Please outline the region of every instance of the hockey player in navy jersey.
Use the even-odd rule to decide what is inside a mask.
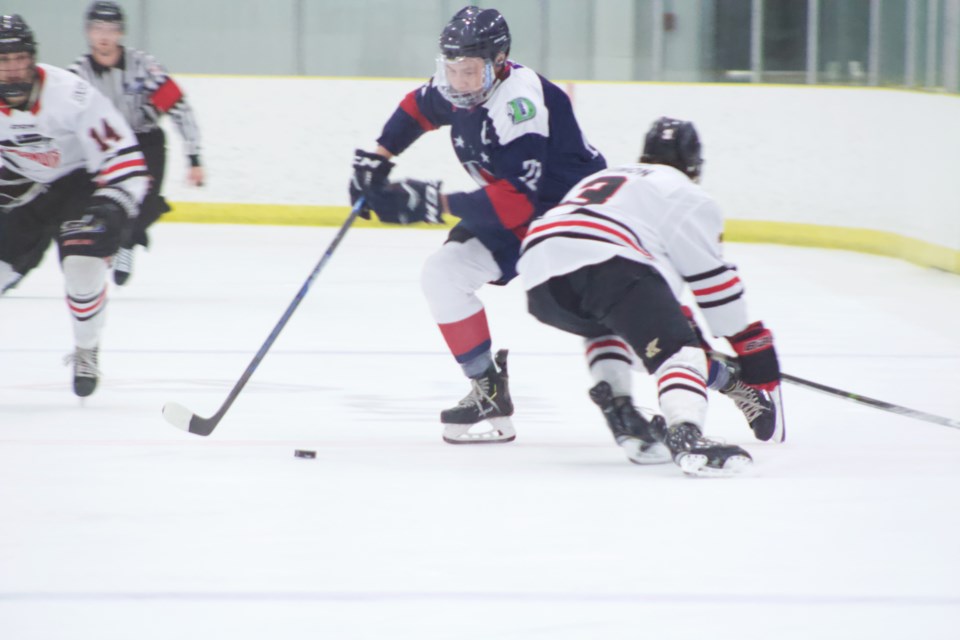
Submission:
[[[201,161],[199,128],[192,109],[180,87],[151,54],[124,45],[125,19],[122,9],[117,3],[109,0],[97,0],[91,4],[85,13],[86,31],[90,52],[77,59],[68,69],[89,82],[112,101],[134,131],[147,163],[152,180],[139,214],[132,222],[133,228],[113,260],[113,278],[117,285],[125,285],[131,276],[136,245],[149,246],[147,229],[170,209],[161,192],[166,166],[166,139],[159,120],[168,114],[175,124],[183,141],[189,167],[186,181],[193,186],[204,186],[205,172]]]
[[[147,188],[148,172],[133,132],[113,105],[87,82],[65,70],[36,62],[37,47],[32,31],[19,15],[0,16],[0,249],[0,290],[5,290],[39,259],[53,237],[57,242],[76,348],[67,361],[73,363],[73,390],[80,397],[94,393],[99,377],[99,346],[107,297],[106,281],[110,257],[116,253],[129,220],[135,217]]]
[[[780,371],[772,334],[760,321],[748,321],[743,285],[734,266],[724,261],[720,252],[723,217],[717,205],[696,183],[702,165],[698,134],[691,123],[665,118],[656,122],[646,137],[641,163],[608,168],[578,183],[557,207],[532,223],[524,240],[519,266],[531,313],[546,324],[584,337],[588,345],[602,343],[612,357],[590,361],[590,371],[597,384],[589,392],[603,413],[616,440],[634,463],[645,464],[674,460],[685,472],[694,475],[730,475],[750,464],[751,456],[739,446],[718,443],[703,437],[708,385],[732,397],[746,414],[759,440],[783,439],[783,422],[779,391]],[[735,367],[708,366],[704,343],[679,302],[684,287],[689,287],[713,334],[726,338],[737,355]],[[643,417],[631,401],[631,361],[636,356],[657,380],[661,416]]]
[[[460,218],[444,245],[427,260],[422,272],[422,289],[447,345],[471,383],[471,392],[456,406],[441,413],[445,441],[452,443],[506,442],[516,438],[510,418],[513,412],[507,381],[505,349],[492,356],[492,342],[483,304],[475,293],[486,283],[505,284],[515,277],[520,244],[531,221],[556,204],[576,181],[607,166],[602,155],[588,144],[576,120],[568,97],[556,86],[533,71],[508,59],[512,39],[506,21],[497,10],[468,6],[458,12],[442,31],[436,74],[424,85],[408,94],[385,125],[374,152],[356,151],[351,189],[352,202],[365,195],[367,204],[384,223],[440,222],[445,212]],[[389,182],[390,158],[401,153],[426,132],[449,125],[452,144],[461,164],[482,188],[466,193],[443,193],[439,182],[412,180]],[[474,426],[489,420],[487,431]]]

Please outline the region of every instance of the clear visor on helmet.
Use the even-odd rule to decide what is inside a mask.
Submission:
[[[436,59],[437,67],[433,82],[442,96],[457,107],[470,108],[480,104],[489,97],[496,85],[496,75],[492,61],[477,57],[447,58],[441,55]]]

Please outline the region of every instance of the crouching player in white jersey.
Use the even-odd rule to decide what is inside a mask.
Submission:
[[[148,185],[146,165],[131,129],[109,101],[83,80],[65,70],[36,62],[36,43],[32,32],[20,15],[0,16],[0,247],[0,291],[9,288],[42,254],[52,237],[56,238],[77,349],[68,358],[74,365],[74,392],[81,397],[93,394],[99,377],[98,352],[104,318],[108,264],[120,245],[128,219],[135,216]]]
[[[750,422],[759,438],[782,437],[783,423],[779,403],[780,370],[771,332],[760,322],[749,322],[741,283],[734,266],[721,259],[722,214],[713,200],[697,185],[701,164],[699,137],[691,123],[663,118],[648,133],[641,162],[604,170],[578,183],[559,205],[532,223],[523,244],[518,268],[527,292],[529,309],[541,322],[584,337],[589,345],[599,341],[609,357],[591,360],[590,371],[597,383],[589,393],[602,410],[615,437],[632,461],[643,464],[673,461],[691,475],[731,475],[751,463],[751,457],[743,448],[703,438],[708,382],[730,394],[739,385],[767,418]],[[705,348],[681,307],[679,295],[688,284],[714,335],[727,337],[738,357],[736,368],[717,368],[711,377]],[[631,401],[631,359],[634,352],[648,372],[657,377],[661,416],[645,419]]]

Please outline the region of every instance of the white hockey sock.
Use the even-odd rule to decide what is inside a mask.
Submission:
[[[595,383],[604,381],[610,384],[614,397],[631,396],[632,386],[632,375],[631,368],[634,361],[631,349],[622,339],[615,335],[608,335],[584,340],[585,354],[590,373]]]
[[[65,281],[68,307],[71,313],[76,346],[87,349],[91,349],[97,346],[105,319],[107,262],[102,258],[82,256],[68,256],[62,260],[62,269]]]
[[[666,360],[655,373],[658,383],[658,394],[660,407],[668,425],[672,425],[682,422],[692,423],[703,429],[707,408],[706,382],[707,372],[706,358],[702,349],[695,347],[682,347],[679,351]]]

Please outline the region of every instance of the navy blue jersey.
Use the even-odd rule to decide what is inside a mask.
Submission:
[[[393,154],[400,154],[424,133],[442,126],[449,126],[452,143],[460,162],[482,188],[473,192],[447,194],[450,212],[461,219],[460,226],[479,239],[495,255],[507,281],[514,276],[519,245],[531,220],[558,204],[567,191],[586,176],[606,168],[604,157],[587,142],[576,120],[569,99],[561,89],[532,70],[508,60],[507,75],[485,103],[470,109],[457,108],[444,98],[431,81],[407,95],[386,124],[377,142]]]

